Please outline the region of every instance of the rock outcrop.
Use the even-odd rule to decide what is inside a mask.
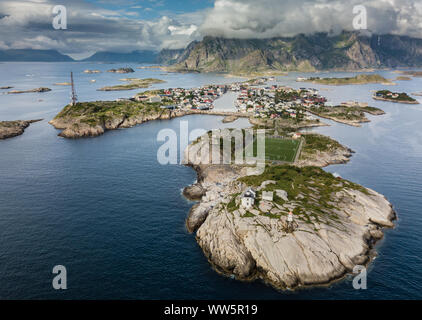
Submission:
[[[196,239],[208,259],[218,272],[235,277],[240,280],[248,280],[261,279],[275,287],[281,289],[327,284],[340,279],[356,265],[369,263],[374,244],[383,236],[383,227],[391,228],[396,217],[391,205],[383,196],[372,190],[333,176],[316,167],[276,166],[267,167],[263,175],[251,175],[249,168],[235,165],[200,165],[204,145],[201,141],[189,146],[185,153],[185,157],[198,173],[198,183],[203,195],[200,201],[191,209],[186,224],[190,233],[196,231]],[[242,192],[253,186],[257,192],[256,204],[250,208],[244,208],[241,204]],[[338,163],[338,153],[326,153],[324,161],[303,162],[299,165]],[[263,200],[261,192],[266,190],[274,195],[273,201]],[[294,221],[289,223],[287,216],[291,210],[294,214]]]
[[[132,127],[142,123],[154,120],[163,120],[186,115],[181,111],[173,111],[166,109],[162,109],[158,106],[150,105],[134,102],[106,101],[79,103],[74,106],[68,105],[52,120],[49,123],[57,129],[64,130],[58,135],[67,138],[72,138],[93,137],[101,135],[106,131]]]
[[[32,120],[24,121],[20,120],[14,121],[0,121],[0,140],[18,136],[24,133],[25,129],[32,123],[37,122],[42,120],[43,119],[40,119],[36,120]]]

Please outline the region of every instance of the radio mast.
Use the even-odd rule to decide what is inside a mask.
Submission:
[[[71,86],[72,90],[71,95],[71,106],[75,106],[77,102],[77,97],[74,84],[73,76],[73,72],[71,72]]]

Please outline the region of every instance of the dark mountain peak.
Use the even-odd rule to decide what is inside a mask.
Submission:
[[[218,72],[241,73],[268,71],[305,71],[328,70],[358,70],[368,68],[376,68],[406,66],[411,67],[422,66],[422,40],[405,36],[391,35],[375,35],[370,32],[352,31],[343,31],[337,34],[332,34],[325,32],[310,34],[299,34],[293,37],[281,37],[266,39],[234,39],[211,36],[206,36],[202,41],[191,43],[185,51],[179,54],[178,58],[174,62],[173,68],[177,70],[188,70],[206,72]]]

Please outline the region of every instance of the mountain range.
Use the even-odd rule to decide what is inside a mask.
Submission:
[[[374,68],[422,67],[422,39],[412,38],[406,36],[388,35],[367,35],[356,32],[344,32],[338,35],[331,36],[326,33],[318,33],[311,35],[300,34],[294,37],[286,38],[281,37],[268,39],[230,39],[206,36],[201,42],[194,42],[185,49],[174,62],[170,69],[179,71],[226,72],[235,74],[270,71],[307,71],[330,70],[358,70]]]
[[[11,49],[7,50],[0,50],[0,61],[23,61],[46,62],[64,62],[75,61],[71,57],[62,54],[55,50],[45,50],[23,49]]]
[[[177,61],[185,51],[185,48],[175,50],[171,50],[165,49],[160,52],[148,50],[138,50],[127,53],[107,51],[100,51],[87,58],[80,60],[75,60],[69,56],[62,54],[56,50],[17,49],[4,50],[0,50],[0,61],[5,61],[50,62],[67,62],[71,61],[88,62],[120,63],[151,63],[170,64]]]
[[[294,37],[282,37],[266,39],[231,39],[207,36],[201,41],[194,41],[185,48],[173,50],[165,49],[159,52],[146,50],[127,53],[110,52],[106,51],[96,53],[90,57],[81,61],[90,62],[153,63],[169,65],[169,69],[174,71],[221,72],[240,74],[266,72],[336,70],[354,70],[405,67],[422,67],[422,39],[388,34],[384,35],[372,35],[355,32],[344,31],[337,35],[330,35],[326,33],[317,33],[310,35],[300,34]],[[53,50],[44,50],[20,49],[18,50],[0,50],[0,61],[75,61],[70,57]]]

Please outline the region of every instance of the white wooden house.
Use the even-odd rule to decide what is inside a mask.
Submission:
[[[255,203],[256,193],[253,189],[249,188],[242,194],[241,203],[242,207],[246,209],[250,209],[254,204]]]

